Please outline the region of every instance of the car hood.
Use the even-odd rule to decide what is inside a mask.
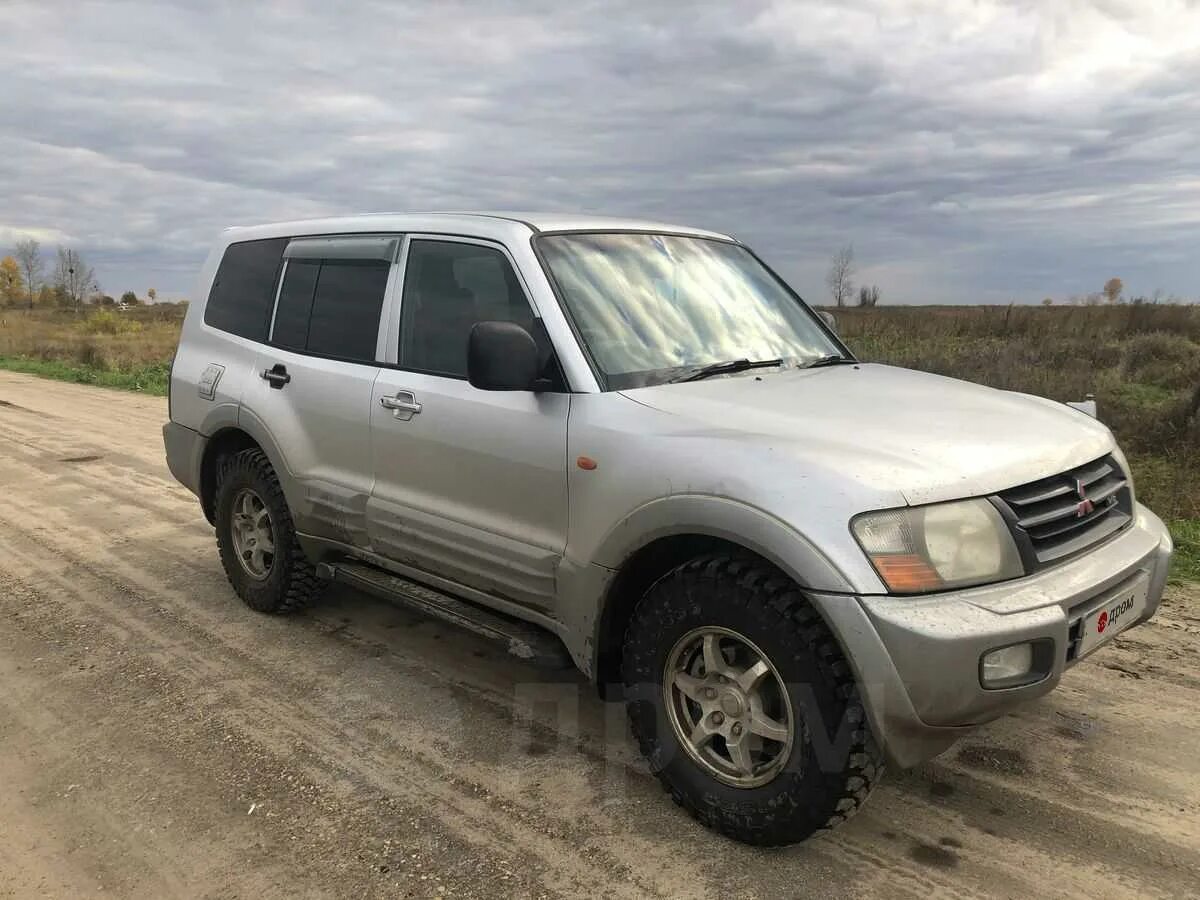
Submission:
[[[913,370],[862,363],[813,369],[730,376],[622,391],[627,398],[676,418],[675,427],[713,437],[750,441],[797,458],[805,471],[849,478],[884,495],[898,491],[912,505],[987,494],[1063,471],[1109,453],[1115,444],[1107,427],[1083,413],[1047,399],[995,389]]]

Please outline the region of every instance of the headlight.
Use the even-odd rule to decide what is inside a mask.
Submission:
[[[894,593],[916,593],[1000,581],[1024,575],[1024,569],[1010,532],[997,510],[985,498],[861,514],[850,523],[854,535],[888,589]]]

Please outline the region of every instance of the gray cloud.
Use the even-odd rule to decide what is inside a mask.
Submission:
[[[73,244],[89,258],[108,291],[157,286],[161,295],[186,295],[210,239],[224,225],[341,212],[399,209],[536,208],[644,215],[731,231],[748,240],[808,297],[824,298],[823,271],[835,247],[854,241],[863,278],[880,283],[886,302],[1035,300],[1094,290],[1115,273],[1134,291],[1198,294],[1200,217],[1200,11],[1183,2],[1142,0],[1050,3],[910,0],[779,4],[512,3],[354,4],[282,2],[273,4],[23,3],[0,4],[0,185],[0,248],[23,232]]]

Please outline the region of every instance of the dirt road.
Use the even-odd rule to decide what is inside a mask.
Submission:
[[[674,807],[635,760],[619,706],[601,703],[579,677],[530,669],[468,636],[346,591],[333,591],[320,606],[290,620],[252,614],[229,591],[197,503],[166,473],[159,432],[166,401],[0,373],[0,897],[612,896],[746,897],[855,896],[1183,896],[1200,890],[1200,593],[1174,587],[1158,619],[1074,670],[1056,694],[994,724],[917,772],[891,773],[861,815],[840,831],[796,848],[761,852],[703,831]]]

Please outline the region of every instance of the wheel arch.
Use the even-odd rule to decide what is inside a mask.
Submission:
[[[804,589],[850,593],[854,590],[844,575],[805,537],[786,524],[754,508],[721,498],[676,497],[646,505],[622,522],[622,527],[611,535],[599,557],[616,561],[608,564],[612,573],[601,595],[592,636],[591,671],[601,692],[608,695],[611,686],[619,683],[620,653],[625,631],[637,602],[657,580],[688,560],[706,553],[727,552],[753,556],[776,568]],[[620,534],[640,534],[641,541],[620,544]],[[837,629],[815,601],[814,605],[836,635]]]
[[[597,685],[602,694],[607,695],[620,680],[621,650],[626,629],[638,602],[655,582],[687,561],[701,555],[725,550],[747,553],[751,551],[723,538],[696,532],[683,532],[656,538],[632,552],[615,573],[608,585],[597,622],[593,668]]]
[[[212,429],[201,463],[200,482],[200,497],[206,518],[212,523],[216,488],[217,461],[223,454],[256,447],[265,454],[275,473],[294,517],[303,510],[300,502],[303,498],[298,482],[287,465],[285,457],[266,423],[246,407],[238,408],[236,418],[231,420],[226,414],[218,421],[205,424],[209,427],[201,430],[203,434]]]
[[[208,522],[215,525],[215,512],[219,462],[223,456],[254,448],[262,449],[258,442],[245,431],[236,426],[228,426],[211,435],[206,444],[200,467],[199,492],[202,509]]]

